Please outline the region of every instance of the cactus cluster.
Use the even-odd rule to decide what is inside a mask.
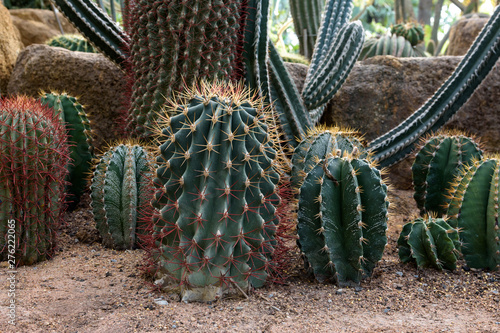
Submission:
[[[103,239],[104,245],[117,249],[129,249],[137,247],[140,243],[140,235],[146,233],[146,220],[149,215],[149,208],[153,193],[151,183],[154,167],[152,154],[139,145],[133,142],[124,142],[111,147],[102,155],[96,164],[91,183],[91,206],[97,228]]]
[[[364,60],[371,57],[382,55],[389,55],[397,57],[426,57],[425,51],[412,45],[411,42],[401,35],[393,34],[389,35],[384,35],[379,37],[375,37],[367,39],[364,44],[359,59]]]
[[[0,183],[0,261],[15,259],[17,264],[29,265],[48,258],[53,254],[56,244],[56,230],[60,224],[64,209],[66,166],[69,161],[69,151],[65,128],[52,110],[41,105],[37,100],[26,97],[15,97],[0,100]],[[11,229],[12,224],[8,221],[14,221],[15,229]]]
[[[153,203],[155,210],[153,225],[154,250],[150,252],[159,266],[159,272],[179,290],[184,301],[212,300],[223,295],[235,285],[242,289],[263,286],[272,268],[273,255],[277,242],[275,234],[277,228],[276,207],[280,202],[279,190],[281,154],[276,145],[277,131],[268,124],[270,115],[260,99],[256,98],[240,86],[217,84],[204,84],[186,96],[182,103],[171,105],[177,115],[166,118],[158,127],[158,139],[161,143],[155,182],[157,189]]]
[[[97,52],[93,47],[86,39],[79,35],[59,35],[53,37],[46,42],[47,45],[54,47],[61,47],[73,51],[95,53]]]
[[[423,28],[418,23],[412,22],[406,22],[408,23],[392,25],[391,29],[391,33],[400,36],[404,37],[408,41],[409,41],[412,46],[415,46],[420,43],[424,41],[424,36],[425,34]]]

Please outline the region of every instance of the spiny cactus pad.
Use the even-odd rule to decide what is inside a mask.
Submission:
[[[69,161],[69,148],[67,142],[66,130],[53,110],[43,106],[37,100],[25,97],[15,97],[8,99],[0,99],[0,261],[15,258],[17,264],[29,265],[48,258],[53,254],[56,244],[56,230],[62,221],[65,180],[67,173],[66,165]],[[8,221],[15,221],[15,253],[10,252],[9,239],[7,235],[11,233]]]
[[[278,221],[275,215],[280,199],[278,192],[280,176],[280,153],[273,139],[277,138],[276,129],[267,124],[270,115],[260,99],[256,99],[240,86],[218,84],[206,85],[186,96],[182,104],[174,105],[176,116],[168,117],[159,127],[160,155],[157,159],[158,165],[155,182],[158,188],[153,203],[156,212],[154,218],[154,235],[156,250],[151,252],[160,266],[159,273],[179,288],[183,300],[189,301],[212,300],[223,295],[236,283],[240,288],[260,287],[264,284],[271,268],[276,241],[275,236]]]
[[[335,280],[340,286],[358,284],[362,278],[370,276],[376,264],[382,257],[383,251],[387,243],[386,235],[388,215],[387,187],[381,177],[381,173],[376,167],[365,160],[353,158],[347,154],[343,157],[333,157],[320,162],[308,173],[300,190],[298,209],[298,225],[299,245],[318,281]]]

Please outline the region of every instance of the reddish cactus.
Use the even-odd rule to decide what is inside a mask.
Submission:
[[[67,142],[66,129],[52,109],[41,105],[39,101],[26,97],[15,97],[8,99],[0,99],[0,153],[2,157],[0,163],[0,260],[15,260],[16,264],[24,264],[29,265],[48,258],[55,252],[55,231],[60,224],[64,208],[66,167],[69,161],[69,148]],[[11,231],[14,223],[15,230]]]

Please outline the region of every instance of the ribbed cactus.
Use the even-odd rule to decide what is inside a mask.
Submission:
[[[389,55],[397,57],[425,57],[426,55],[424,51],[412,45],[405,37],[394,34],[386,35],[379,37],[374,37],[366,40],[363,46],[359,59],[364,60],[368,58],[380,55]]]
[[[59,35],[53,37],[46,42],[47,45],[55,47],[61,47],[73,51],[96,53],[96,51],[90,43],[86,39],[81,36],[77,35]]]
[[[140,241],[139,236],[146,233],[146,223],[145,218],[150,215],[149,206],[153,196],[153,190],[151,185],[152,175],[154,171],[153,156],[141,146],[132,142],[116,144],[103,154],[95,166],[95,170],[93,174],[91,188],[92,210],[98,231],[102,237],[104,245],[117,249],[128,249],[137,247]]]
[[[241,288],[260,287],[264,284],[271,268],[276,241],[275,236],[278,221],[275,215],[280,199],[278,192],[280,153],[274,148],[277,132],[266,124],[270,115],[260,99],[255,99],[239,86],[215,85],[203,85],[199,91],[193,91],[181,105],[172,105],[178,115],[167,118],[160,128],[159,139],[161,143],[155,183],[158,188],[153,204],[156,212],[153,224],[155,245],[152,255],[159,265],[159,272],[179,289],[183,300],[190,301],[209,301],[221,296],[236,283]]]
[[[404,263],[415,261],[418,267],[432,267],[440,270],[444,268],[450,270],[456,270],[456,264],[461,246],[459,238],[458,230],[453,228],[442,218],[435,218],[427,215],[426,219],[418,218],[404,225],[398,241],[399,256],[401,261]]]
[[[91,134],[90,123],[84,110],[82,105],[78,102],[76,98],[65,93],[60,94],[55,92],[49,93],[41,93],[40,99],[41,103],[53,109],[60,118],[63,124],[66,126],[68,134],[68,140],[70,144],[70,155],[71,161],[68,165],[69,174],[67,179],[70,184],[66,185],[68,194],[67,199],[70,206],[75,206],[79,201],[81,196],[87,187],[93,153],[93,148],[91,142]]]
[[[290,10],[293,20],[295,32],[299,40],[300,52],[301,55],[310,57],[314,49],[317,35],[321,22],[322,15],[325,5],[325,0],[289,0]]]
[[[383,181],[379,170],[366,160],[353,158],[347,154],[343,157],[335,157],[324,160],[317,165],[308,173],[300,190],[298,208],[298,225],[299,245],[314,273],[317,280],[322,281],[333,279],[341,286],[346,285],[358,284],[362,278],[370,276],[376,264],[382,257],[383,251],[387,243],[386,231],[387,227],[388,211],[387,187]]]
[[[410,42],[411,45],[414,46],[424,41],[425,34],[423,28],[418,23],[410,22],[406,22],[408,23],[392,25],[391,29],[391,33],[403,37]]]
[[[358,158],[364,158],[368,157],[368,153],[362,142],[362,138],[357,132],[347,128],[330,128],[319,126],[309,132],[307,137],[295,148],[291,161],[292,165],[291,180],[292,189],[297,190],[299,189],[307,173],[323,159],[335,156],[343,156],[344,152],[351,153]]]
[[[473,160],[482,158],[482,151],[479,145],[471,138],[463,134],[457,133],[445,133],[433,136],[427,136],[421,140],[421,145],[413,163],[412,168],[413,185],[415,191],[414,198],[422,214],[431,212],[440,217],[446,214],[447,208],[450,201],[448,194],[448,190],[455,177],[460,174],[462,168]]]
[[[69,161],[69,152],[65,128],[51,109],[42,106],[37,100],[25,97],[15,97],[8,99],[0,99],[0,261],[15,259],[16,263],[29,265],[52,257],[56,244],[56,230],[62,221],[65,179],[67,172],[66,166]],[[15,224],[15,229],[10,229],[9,225]]]
[[[456,178],[450,192],[452,199],[449,206],[448,213],[450,225],[461,230],[460,237],[462,244],[462,253],[468,265],[473,268],[486,268],[492,270],[498,270],[500,266],[500,229],[498,217],[499,213],[499,197],[500,185],[499,181],[500,171],[500,156],[496,155],[476,161],[467,167],[463,174]]]
[[[149,128],[153,125],[165,99],[201,80],[225,79],[230,80],[236,77],[239,53],[240,8],[242,0],[223,0],[215,1],[195,0],[187,2],[179,0],[167,1],[138,0],[136,4],[130,8],[131,32],[130,58],[133,75],[133,84],[132,103],[128,122],[130,131],[135,131],[142,136],[147,137],[151,135]]]

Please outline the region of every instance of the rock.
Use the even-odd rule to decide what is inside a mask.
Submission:
[[[22,48],[22,44],[15,27],[12,22],[8,9],[0,3],[0,80],[0,96],[5,95],[7,91],[7,87],[11,73],[15,64],[18,54]]]
[[[9,11],[13,22],[19,31],[21,36],[21,40],[25,47],[26,47],[32,44],[43,44],[52,37],[61,34],[60,30],[53,11],[49,10],[23,8],[25,9],[12,9]],[[58,15],[65,34],[74,34],[78,33],[77,29],[59,12]]]
[[[456,56],[465,55],[479,33],[488,20],[488,18],[477,16],[479,15],[473,15],[468,18],[464,18],[460,19],[457,23],[452,26],[450,30],[449,41],[449,45],[446,51],[446,55]]]
[[[123,93],[126,87],[126,79],[121,69],[101,54],[93,53],[75,52],[60,48],[38,44],[34,44],[24,49],[19,55],[11,76],[8,88],[8,94],[25,94],[36,97],[39,95],[40,90],[50,91],[51,89],[59,92],[66,91],[69,95],[77,96],[88,114],[94,134],[94,146],[98,149],[103,148],[104,142],[110,142],[120,137],[121,127],[120,121],[123,108]]]
[[[342,87],[329,104],[321,121],[329,125],[339,125],[353,127],[365,134],[365,138],[369,141],[392,129],[414,112],[427,100],[452,73],[462,58],[458,56],[419,58],[397,58],[389,56],[380,56],[365,60],[356,64]],[[495,152],[500,152],[500,115],[498,103],[500,96],[500,67],[497,65],[478,88],[469,100],[445,127],[459,129],[480,137],[486,149]],[[411,157],[393,166],[390,171],[390,181],[397,189],[411,189]]]
[[[301,93],[303,89],[304,84],[308,69],[308,66],[307,66],[303,64],[295,63],[291,63],[285,62],[285,66],[292,78],[292,79],[295,83],[298,89],[298,92]]]

